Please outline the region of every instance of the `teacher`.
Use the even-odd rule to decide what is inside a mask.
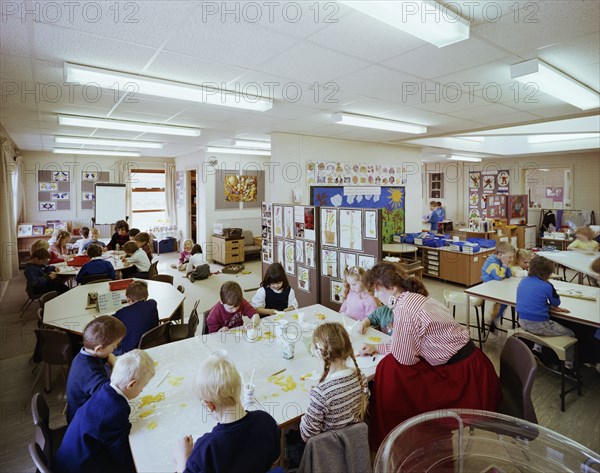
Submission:
[[[490,360],[471,341],[468,329],[455,322],[446,307],[436,300],[429,297],[425,287],[420,279],[406,274],[396,263],[380,262],[367,273],[367,284],[377,298],[392,309],[394,316],[392,342],[375,345],[363,345],[360,355],[387,354],[377,366],[369,409],[370,413],[369,443],[372,451],[376,451],[388,433],[404,420],[422,413],[438,409],[463,408],[495,411],[502,395],[498,377]]]

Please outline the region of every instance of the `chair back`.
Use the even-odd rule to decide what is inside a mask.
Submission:
[[[194,337],[199,323],[199,318],[197,308],[199,304],[200,300],[197,300],[191,312],[190,316],[188,320],[188,333],[187,337],[190,338]]]
[[[39,297],[38,301],[39,305],[42,310],[44,309],[45,303],[59,295],[57,291],[52,291],[43,294]]]
[[[174,276],[166,274],[156,274],[152,276],[151,275],[150,279],[156,281],[168,283],[172,285],[173,285],[174,281]]]
[[[33,287],[29,285],[26,285],[26,293],[29,299],[33,301],[34,300],[36,300],[40,298],[42,294],[39,294],[35,293]]]
[[[182,285],[178,285],[177,288],[178,291],[183,294],[184,292],[185,294],[185,287]]]
[[[531,397],[531,393],[537,369],[535,358],[525,343],[515,337],[508,337],[500,356],[500,381],[503,393],[503,400],[499,407],[498,412],[526,420],[533,423],[537,423],[537,419]]]
[[[41,361],[50,364],[54,364],[59,365],[71,363],[73,356],[71,342],[69,335],[65,332],[60,330],[40,329],[35,329],[36,338],[40,348]]]
[[[148,271],[148,279],[153,279],[154,276],[158,275],[158,273],[157,266],[159,261],[157,260],[158,261],[153,262],[150,267]]]
[[[35,440],[42,450],[47,460],[51,460],[53,451],[51,430],[49,424],[49,408],[44,398],[41,393],[35,393],[31,402],[31,408],[33,423],[36,428],[36,436]]]
[[[41,473],[52,473],[50,468],[49,461],[39,444],[35,443],[30,443],[28,446],[29,453],[37,469]]]
[[[161,324],[154,328],[146,332],[141,338],[138,347],[140,349],[146,349],[158,346],[165,344],[169,342],[169,334],[170,322],[166,322],[168,323]]]
[[[207,323],[207,319],[210,313],[211,309],[208,309],[204,311],[202,315],[202,334],[204,335],[209,333]]]
[[[112,277],[111,279],[108,274],[96,274],[92,275],[89,275],[83,276],[79,282],[80,285],[84,285],[93,283],[108,282],[112,281]]]

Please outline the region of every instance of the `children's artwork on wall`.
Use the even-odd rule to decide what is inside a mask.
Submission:
[[[321,244],[326,245],[337,246],[338,242],[337,227],[337,210],[328,208],[326,209],[321,209]]]
[[[365,210],[365,238],[373,239],[377,239],[377,211]]]
[[[469,172],[469,218],[475,218],[491,216],[489,212],[494,213],[494,217],[500,218],[501,216],[497,207],[493,210],[487,211],[487,201],[489,194],[508,194],[510,179],[510,174],[509,170],[504,170],[488,169],[483,171]],[[477,209],[477,213],[472,211]],[[475,217],[476,213],[479,216]]]
[[[45,226],[43,225],[33,225],[32,230],[32,236],[43,236],[45,233]]]
[[[322,261],[322,275],[332,277],[338,277],[337,254],[336,250],[323,249],[321,263]]]
[[[299,266],[298,267],[298,288],[307,292],[310,292],[310,284],[309,269],[305,267]]]
[[[349,253],[339,252],[339,273],[341,278],[345,273],[345,269],[351,267],[357,266],[357,255],[354,253]]]
[[[310,266],[312,268],[316,267],[315,266],[315,243],[306,241],[305,244],[305,255],[306,265]]]
[[[82,172],[82,180],[85,181],[97,181],[98,179],[98,173],[96,172]]]
[[[287,207],[287,206],[283,208],[284,210],[284,225],[283,230],[284,228],[283,237],[285,238],[292,239],[294,236],[294,211],[293,207]]]
[[[39,210],[42,211],[55,211],[56,209],[56,202],[52,201],[54,202],[39,202]]]
[[[45,192],[50,191],[50,192],[59,190],[58,189],[58,183],[56,182],[40,182],[39,185],[39,191],[43,191]]]
[[[18,237],[28,236],[32,236],[33,232],[33,226],[29,224],[19,224],[18,227]]]
[[[486,192],[493,193],[495,190],[495,180],[494,176],[490,175],[484,175],[483,178],[483,191]]]
[[[294,233],[296,238],[305,238],[305,234],[304,223],[295,222],[295,233]]]
[[[81,210],[93,210],[95,202],[95,184],[110,183],[110,173],[106,171],[99,171],[97,165],[93,165],[90,163],[86,168],[91,168],[91,171],[86,169],[87,170],[82,171],[81,189]]]
[[[331,294],[330,295],[331,301],[335,303],[342,304],[342,302],[344,291],[344,285],[343,281],[335,280],[331,280],[330,285]]]
[[[498,191],[501,192],[508,192],[509,188],[510,177],[508,171],[499,171],[497,177],[497,181]]]
[[[295,275],[295,245],[293,241],[285,241],[284,246],[284,253],[285,263],[284,267],[287,274]]]
[[[230,202],[255,202],[257,199],[258,189],[256,176],[240,176],[232,173],[225,175],[224,194],[225,201]]]
[[[359,255],[358,258],[358,266],[364,268],[362,269],[368,270],[370,269],[374,266],[376,261],[374,257],[367,255]]]
[[[407,170],[405,165],[395,166],[389,166],[375,165],[368,163],[349,163],[308,161],[306,167],[306,182],[308,186],[312,186],[316,184],[343,185],[405,185],[407,181]]]
[[[362,210],[356,210],[340,209],[340,218],[339,233],[340,247],[355,250],[362,250],[362,241],[363,237],[362,232]]]
[[[304,264],[304,242],[301,240],[295,240],[296,250],[296,261],[300,263]]]
[[[85,192],[87,193],[83,193],[83,199],[86,201],[94,201],[95,199],[95,194],[93,193]]]
[[[57,181],[64,182],[69,181],[69,172],[67,171],[52,171],[52,181]]]
[[[480,189],[481,181],[481,173],[479,172],[471,172],[469,175],[469,188],[472,189]]]
[[[71,209],[70,193],[71,189],[70,175],[68,171],[37,170],[37,174],[38,190],[37,194],[38,208],[41,211],[59,211]]]
[[[284,248],[283,242],[279,241],[277,244],[277,260],[281,265],[285,267]]]
[[[52,200],[68,200],[69,198],[69,193],[67,192],[52,192],[50,196]]]
[[[273,206],[274,216],[274,233],[275,237],[283,237],[283,206]]]
[[[315,223],[314,225],[315,219],[315,209],[310,207],[304,207],[304,238],[315,242]]]

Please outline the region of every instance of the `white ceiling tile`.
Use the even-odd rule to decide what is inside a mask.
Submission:
[[[572,105],[563,103],[564,104],[547,107],[536,109],[531,112],[538,116],[544,118],[551,118],[572,115],[580,111]]]
[[[397,109],[397,105],[391,102],[374,99],[363,99],[351,103],[347,105],[340,107],[340,111],[357,114],[366,115],[371,115],[381,117],[387,112],[391,112]]]
[[[187,107],[176,116],[177,120],[182,119],[200,122],[210,121],[213,122],[222,122],[230,120],[237,113],[237,110],[227,107],[220,107],[220,108],[204,106],[200,104],[194,104]]]
[[[544,48],[537,50],[537,54],[532,52],[531,57],[537,56],[539,58],[568,74],[572,73],[572,67],[598,63],[600,56],[600,33],[597,32],[589,35],[576,38],[572,40],[556,43]]]
[[[495,104],[491,103],[480,107],[471,108],[457,111],[449,113],[450,116],[456,117],[461,119],[476,120],[482,117],[487,117],[493,115],[504,115],[515,112],[514,110],[507,106],[500,104]]]
[[[513,82],[510,76],[510,66],[522,60],[514,56],[509,57],[487,64],[467,69],[448,75],[437,77],[435,80],[443,86],[449,86],[458,84],[464,91],[469,92],[475,90],[490,89],[490,93],[500,85]]]
[[[18,56],[30,57],[33,51],[32,45],[29,43],[28,30],[31,26],[31,23],[22,23],[20,11],[24,3],[10,2],[1,1],[2,14],[0,24],[0,53]],[[8,14],[9,8],[14,8],[15,6],[19,13],[12,14]]]
[[[600,63],[597,62],[583,66],[575,66],[570,69],[571,75],[579,81],[589,87],[596,91],[600,91]]]
[[[478,121],[483,123],[487,125],[501,125],[516,124],[530,121],[535,120],[539,117],[530,113],[519,111],[504,115],[492,115],[485,117],[478,118]]]
[[[483,2],[467,0],[453,0],[451,1],[439,0],[438,3],[442,4],[454,13],[456,13],[473,24],[471,25],[483,23],[493,23],[503,16],[508,15],[513,15],[513,18],[516,17],[515,10],[521,9],[528,4],[532,4],[533,0],[519,0],[507,2]],[[455,18],[451,13],[443,13],[448,18]]]
[[[190,106],[190,102],[175,100],[168,102],[156,101],[147,96],[139,95],[135,95],[120,102],[114,111],[113,115],[118,114],[136,113],[141,114],[149,114],[163,117],[164,121],[172,116],[181,112]]]
[[[393,120],[403,121],[410,122],[418,124],[425,124],[425,120],[438,114],[437,113],[423,110],[413,107],[407,106],[409,107],[403,107],[399,109],[387,112],[380,114],[381,118],[385,118]]]
[[[3,83],[15,82],[17,86],[19,82],[33,82],[33,75],[31,59],[26,57],[6,54],[0,54],[0,77]],[[2,90],[3,96],[8,90],[4,86]]]

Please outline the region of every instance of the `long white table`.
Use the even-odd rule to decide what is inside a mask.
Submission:
[[[100,315],[109,315],[115,312],[100,312],[95,309],[86,309],[88,292],[95,292],[99,294],[110,292],[108,282],[97,283],[78,286],[47,302],[44,308],[44,323],[62,328],[62,329],[81,334],[85,326],[96,317]],[[165,320],[172,316],[186,297],[172,285],[164,282],[140,279],[148,284],[149,298],[156,300],[158,306],[159,320]],[[125,290],[118,291],[124,298]]]
[[[110,262],[113,266],[116,271],[120,271],[125,268],[125,266],[119,257],[125,253],[119,251],[120,255],[116,255],[114,251],[108,251],[102,254],[102,259]],[[59,269],[58,275],[65,276],[73,278],[80,272],[81,267],[70,266],[65,262],[52,264]]]
[[[552,316],[593,326],[600,327],[600,289],[591,286],[587,286],[569,283],[553,280],[552,283],[558,292],[567,291],[582,291],[594,295],[596,299],[595,301],[571,297],[561,296],[561,308],[569,309],[570,313],[552,312]],[[491,281],[466,289],[467,299],[466,323],[469,327],[470,319],[470,297],[476,297],[515,307],[517,288],[522,279],[520,278],[509,278],[501,281]]]
[[[570,269],[576,272],[578,276],[578,283],[582,285],[585,274],[593,278],[597,278],[599,274],[592,271],[591,266],[592,262],[597,258],[600,257],[600,253],[590,253],[578,251],[558,251],[556,252],[548,251],[537,252],[536,255],[542,256],[554,262],[555,263]]]
[[[295,356],[290,361],[282,358],[280,343],[270,335],[275,335],[274,320],[281,316],[262,318],[260,329],[261,339],[256,341],[248,341],[242,329],[200,336],[146,350],[156,363],[156,374],[139,398],[132,402],[130,443],[137,470],[141,472],[162,472],[175,471],[171,454],[177,441],[186,435],[192,435],[194,441],[216,425],[216,421],[193,394],[193,382],[200,362],[216,350],[224,349],[247,383],[254,369],[255,402],[246,409],[261,409],[270,413],[281,427],[299,420],[308,407],[310,388],[317,384],[322,370],[322,362],[310,354],[301,336],[295,345]],[[320,305],[313,305],[298,310],[305,313],[305,329],[311,324],[330,322],[343,322],[340,314]],[[363,335],[358,334],[355,327],[350,333],[356,353],[364,343],[372,343],[389,340],[389,336],[371,328]],[[374,357],[357,357],[358,364],[367,377],[374,376],[376,365],[384,356],[378,355]],[[299,332],[300,326],[294,316],[295,312],[288,312],[282,317],[289,322],[288,336],[292,337]],[[139,408],[140,401],[147,396],[163,395],[165,399]],[[277,385],[272,375],[284,369]],[[348,330],[352,327],[355,321],[346,318]],[[305,330],[306,340],[310,340],[311,332]]]

